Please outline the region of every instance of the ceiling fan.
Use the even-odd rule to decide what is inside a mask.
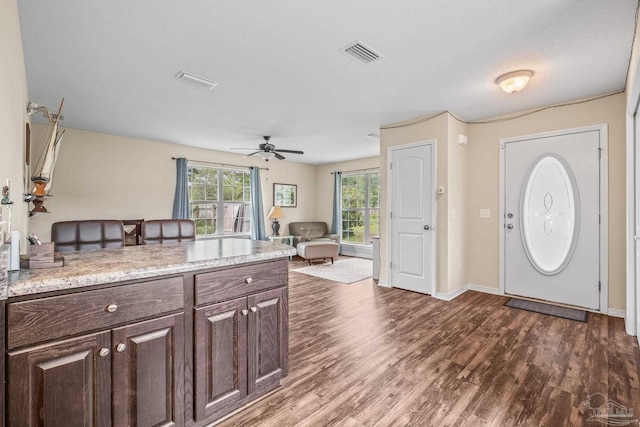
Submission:
[[[263,136],[265,143],[259,144],[258,149],[259,150],[245,156],[246,157],[257,155],[267,161],[274,157],[280,160],[285,159],[285,157],[279,153],[304,154],[304,152],[298,150],[276,149],[274,144],[269,143],[271,136]],[[231,150],[255,150],[255,148],[231,148]]]

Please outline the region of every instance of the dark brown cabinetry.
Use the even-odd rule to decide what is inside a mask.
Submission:
[[[178,277],[98,290],[8,304],[9,347],[7,371],[8,375],[8,426],[183,426],[184,368],[184,313],[178,313],[118,326],[126,321],[162,314],[183,306],[182,277]],[[113,328],[78,337],[66,338],[79,331],[87,332],[106,325],[113,325]],[[55,341],[37,342],[42,335],[42,329],[49,330]],[[36,332],[24,326],[25,319],[40,327]],[[137,311],[132,309],[131,303],[145,301],[146,305]],[[12,343],[28,343],[31,347],[12,349]],[[159,295],[167,297],[161,303],[149,304]]]
[[[277,281],[280,265],[255,266],[252,270],[244,270],[245,276],[242,280],[245,290],[249,288],[253,291],[267,287],[281,286],[275,289],[259,292],[244,297],[196,308],[195,313],[195,372],[196,420],[216,419],[278,386],[282,377],[287,374],[288,358],[287,299],[286,275],[283,280]],[[268,267],[275,268],[276,273],[267,275]],[[227,295],[238,296],[237,287]],[[224,299],[224,294],[216,293],[216,299]]]
[[[8,426],[111,426],[111,357],[110,353],[111,341],[109,332],[102,332],[9,353],[8,360]]]
[[[266,262],[186,273],[182,275],[109,285],[17,300],[9,299],[6,307],[6,342],[0,349],[6,351],[7,426],[117,426],[180,426],[201,427],[209,424],[278,387],[288,368],[288,275],[286,258]]]

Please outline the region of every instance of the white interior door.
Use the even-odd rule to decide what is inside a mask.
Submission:
[[[504,231],[505,293],[528,297],[600,310],[600,130],[592,130],[537,137],[505,143]]]
[[[435,241],[434,218],[435,191],[434,186],[434,142],[428,142],[404,148],[395,148],[391,150],[391,161],[390,210],[391,214],[390,223],[391,238],[390,253],[390,286],[427,294],[433,294],[435,277],[434,246]]]
[[[634,115],[634,133],[633,138],[634,142],[635,184],[635,300],[635,329],[639,344],[640,342],[640,255],[640,125],[639,108]]]

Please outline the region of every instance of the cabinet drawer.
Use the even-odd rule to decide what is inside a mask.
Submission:
[[[233,268],[195,275],[195,287],[196,305],[213,303],[245,295],[267,289],[286,286],[288,279],[288,269],[287,260],[278,260],[278,261]]]
[[[180,309],[183,307],[183,277],[168,278],[65,295],[9,304],[7,317],[8,335],[8,348],[14,348],[93,330],[100,329]]]

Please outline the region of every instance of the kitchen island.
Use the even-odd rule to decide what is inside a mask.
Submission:
[[[139,246],[91,251],[66,252],[64,267],[10,273],[5,284],[0,281],[0,295],[6,295],[6,322],[3,348],[6,352],[6,418],[10,425],[40,425],[63,421],[65,425],[125,426],[129,425],[206,426],[278,387],[288,370],[288,275],[287,258],[296,252],[294,248],[281,244],[240,239],[218,239],[170,245]]]

